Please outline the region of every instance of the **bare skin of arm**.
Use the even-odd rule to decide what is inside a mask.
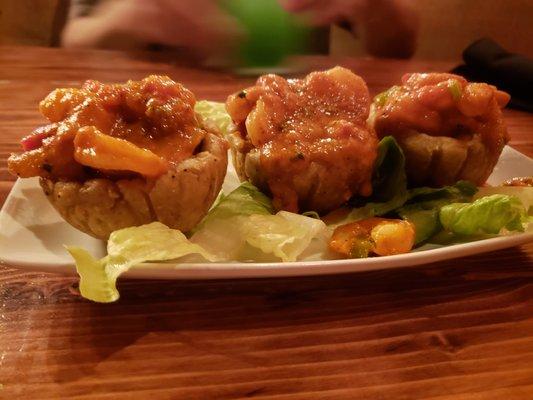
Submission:
[[[106,0],[96,6],[89,16],[74,17],[67,23],[62,36],[62,45],[66,47],[86,48],[93,47],[128,49],[142,48],[153,43],[186,49],[198,55],[211,55],[225,49],[237,40],[240,33],[238,26],[232,17],[222,12],[214,0],[182,0],[178,1],[168,0]]]
[[[369,54],[380,57],[409,58],[416,52],[416,42],[419,24],[418,17],[414,9],[410,0],[374,0],[371,4],[367,2],[364,15],[364,19],[362,23],[362,38]]]
[[[333,23],[348,23],[353,33],[360,35],[369,54],[380,57],[408,58],[413,55],[416,49],[416,40],[419,24],[418,17],[414,8],[412,0],[333,0],[329,1],[315,0],[280,0],[281,4],[289,11],[307,16],[312,23],[319,25],[325,25]]]

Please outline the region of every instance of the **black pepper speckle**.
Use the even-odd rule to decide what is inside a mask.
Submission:
[[[300,160],[304,160],[305,158],[304,154],[300,152],[297,152],[293,158],[291,158],[295,161]]]

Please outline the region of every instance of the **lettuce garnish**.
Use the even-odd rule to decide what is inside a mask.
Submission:
[[[453,185],[440,188],[423,187],[408,189],[405,171],[405,158],[400,147],[392,137],[385,137],[379,144],[375,170],[373,178],[373,194],[365,205],[353,208],[345,218],[334,225],[338,225],[375,216],[387,216],[404,219],[414,224],[416,233],[415,244],[431,241],[433,237],[444,230],[449,234],[465,236],[498,233],[504,228],[510,231],[521,231],[529,213],[533,208],[533,188],[502,187],[477,189],[471,182],[460,181]],[[478,200],[472,203],[475,195]]]
[[[397,215],[415,225],[415,245],[427,240],[443,229],[439,219],[439,214],[440,210],[444,205],[456,202],[467,202],[472,200],[472,196],[476,193],[477,189],[474,185],[466,181],[459,181],[454,185],[441,188],[416,188],[408,191],[408,199],[404,205],[396,210]]]
[[[119,276],[135,265],[147,261],[165,261],[179,258],[189,254],[197,254],[209,261],[217,261],[216,257],[210,254],[200,246],[189,241],[184,234],[177,230],[173,230],[158,222],[154,222],[149,224],[137,227],[130,227],[113,232],[110,236],[107,246],[108,255],[100,260],[96,260],[84,249],[72,246],[67,249],[76,262],[77,271],[80,277],[79,289],[82,296],[88,299],[98,302],[113,302],[119,298],[119,294],[116,288],[116,281]]]
[[[361,206],[356,202],[352,202],[353,209],[344,220],[335,225],[338,225],[371,217],[385,215],[402,206],[408,200],[407,179],[405,171],[405,157],[400,147],[392,136],[387,136],[381,140],[378,146],[378,153],[376,161],[372,180],[373,194],[369,199],[358,199],[358,202],[365,201],[365,204]]]
[[[497,187],[481,187],[473,198],[476,199],[487,196],[495,194],[503,194],[515,197],[519,199],[527,211],[528,215],[533,215],[533,187],[507,186],[501,186]]]
[[[244,261],[265,260],[265,255],[271,254],[270,261],[295,261],[300,254],[305,250],[314,238],[319,236],[326,228],[325,224],[319,219],[297,214],[281,211],[274,215],[271,200],[250,183],[245,182],[227,196],[223,197],[198,226],[190,240],[225,260],[239,260]]]
[[[414,224],[416,235],[414,243],[418,244],[428,239],[442,229],[439,219],[439,211],[442,206],[454,202],[470,201],[477,190],[475,186],[468,182],[461,181],[452,186],[440,188],[429,188],[425,187],[408,189],[405,168],[405,157],[399,145],[393,137],[389,136],[382,139],[379,143],[375,169],[372,182],[373,186],[373,194],[364,206],[356,207],[341,221],[334,225],[338,225],[375,216],[388,216],[405,219]]]
[[[308,247],[313,239],[326,229],[324,222],[318,219],[308,217],[290,212],[281,211],[274,215],[270,216],[260,215],[252,215],[242,224],[241,233],[248,244],[258,249],[267,254],[272,254],[285,262],[290,261],[296,261],[297,257]]]
[[[495,194],[480,198],[471,203],[454,203],[443,206],[440,210],[439,217],[442,225],[444,229],[453,233],[461,235],[492,234],[498,234],[503,229],[510,231],[524,231],[524,225],[527,221],[527,214],[523,204],[517,197],[501,194]]]
[[[274,214],[271,200],[250,183],[244,183],[227,195],[221,194],[210,211],[195,229],[187,235],[157,222],[137,227],[126,228],[112,233],[107,245],[107,256],[97,260],[84,249],[77,247],[67,247],[75,261],[80,280],[80,292],[83,297],[98,302],[112,302],[120,297],[115,283],[120,275],[141,262],[179,260],[183,262],[207,261],[294,261],[300,259],[327,259],[327,245],[334,225],[326,226],[317,213],[311,211],[301,215],[283,211]],[[393,137],[386,137],[379,143],[377,159],[372,181],[373,193],[370,198],[351,202],[352,209],[338,225],[375,216],[385,216],[405,219],[414,224],[416,233],[415,243],[429,242],[437,243],[443,239],[449,243],[458,238],[462,241],[473,240],[506,231],[522,231],[531,218],[528,214],[533,210],[533,188],[477,188],[469,182],[462,181],[444,188],[408,188],[404,154]],[[222,102],[199,101],[194,108],[205,124],[227,136],[234,128]]]
[[[80,292],[83,297],[98,302],[111,302],[120,298],[115,282],[119,276],[137,264],[149,261],[167,261],[181,259],[185,256],[194,255],[202,260],[216,261],[295,261],[314,242],[317,253],[326,251],[327,241],[323,240],[328,229],[322,220],[301,215],[282,211],[274,215],[270,199],[249,183],[244,183],[228,195],[220,198],[189,239],[183,233],[156,222],[141,226],[122,229],[111,233],[107,247],[108,255],[100,260],[93,258],[86,250],[76,247],[67,248],[75,261],[80,280]],[[186,261],[197,261],[196,257]]]
[[[195,111],[201,118],[205,126],[213,128],[225,135],[229,134],[230,132],[234,130],[234,125],[229,115],[226,111],[224,103],[204,100],[195,102]]]

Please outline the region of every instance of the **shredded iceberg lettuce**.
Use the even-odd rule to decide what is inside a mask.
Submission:
[[[76,263],[77,271],[80,277],[80,293],[84,297],[97,302],[111,302],[119,299],[119,294],[116,288],[116,281],[119,276],[135,265],[146,261],[165,261],[179,258],[189,254],[198,254],[210,261],[217,261],[216,257],[210,254],[200,246],[189,241],[181,231],[171,229],[157,221],[149,224],[137,227],[130,227],[113,232],[110,237],[107,246],[108,255],[100,260],[96,260],[84,249],[77,247],[66,247]]]
[[[95,259],[85,250],[78,247],[68,247],[67,249],[75,261],[80,280],[80,292],[83,297],[98,302],[112,302],[120,297],[115,283],[119,276],[137,264],[149,261],[164,261],[175,260],[193,254],[210,261],[294,261],[314,243],[313,253],[327,252],[327,241],[323,240],[327,228],[323,221],[302,215],[281,211],[274,215],[270,199],[249,183],[244,183],[230,194],[222,197],[199,225],[190,239],[180,232],[157,222],[141,226],[122,229],[111,233],[107,247],[108,255],[100,260]]]
[[[221,133],[225,136],[234,130],[235,128],[230,116],[226,111],[224,103],[204,100],[195,102],[195,111],[200,117],[206,126],[213,128]]]
[[[297,257],[310,245],[311,241],[321,233],[325,228],[325,224],[319,219],[312,218],[289,212],[281,211],[274,215],[252,215],[244,221],[241,232],[247,243],[267,254],[272,254],[285,262],[290,261],[296,261]]]
[[[230,260],[252,261],[257,259],[275,261],[294,261],[326,227],[323,221],[307,216],[281,211],[273,215],[273,209],[270,199],[249,183],[244,183],[224,198],[213,208],[199,225],[192,236],[191,241],[200,245],[205,249],[223,259]],[[264,255],[271,255],[270,259]]]

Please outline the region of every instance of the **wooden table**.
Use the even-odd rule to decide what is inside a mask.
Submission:
[[[0,267],[0,399],[233,399],[237,398],[292,399],[432,399],[436,400],[511,399],[524,400],[533,398],[533,244],[517,248],[414,268],[324,277],[223,281],[120,281],[122,298],[116,304],[98,305],[75,296],[75,279]],[[36,103],[55,87],[78,85],[87,78],[111,81],[141,78],[150,73],[167,74],[185,84],[201,98],[219,100],[252,81],[227,74],[182,68],[158,56],[151,61],[114,52],[23,48],[0,48],[0,205],[4,201],[15,179],[6,171],[5,162],[10,153],[19,149],[18,140],[41,122]],[[338,63],[350,67],[365,78],[374,93],[396,82],[405,71],[446,70],[453,64],[364,60],[309,59],[308,66],[325,67]],[[533,115],[506,110],[512,147],[533,156]]]

